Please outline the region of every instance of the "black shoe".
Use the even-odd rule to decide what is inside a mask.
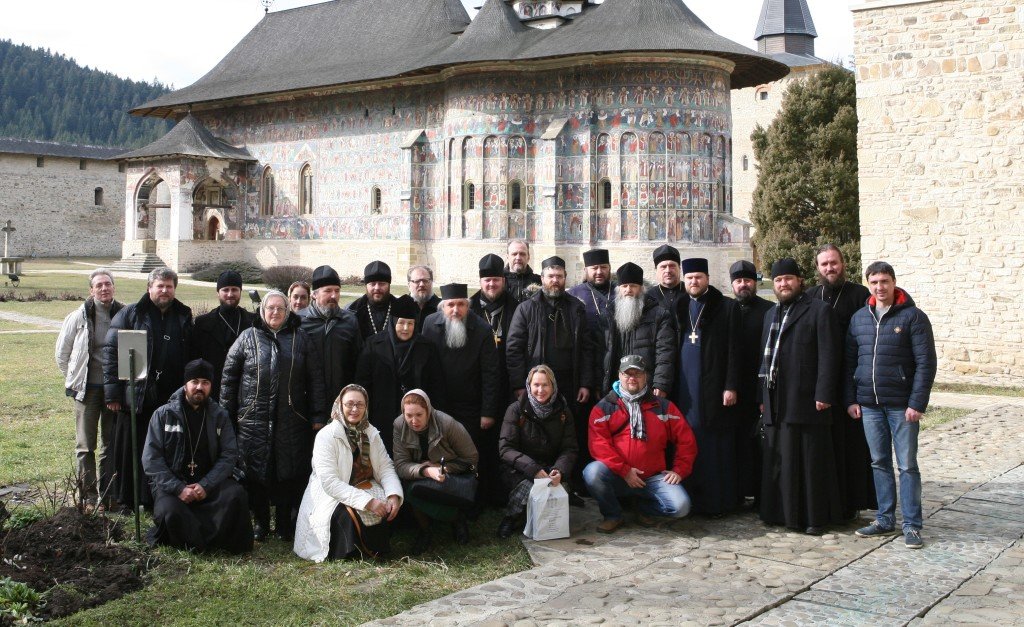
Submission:
[[[264,542],[266,539],[268,534],[267,525],[259,522],[258,522],[253,525],[253,535],[254,541],[260,542]]]
[[[820,536],[825,533],[825,528],[818,526],[808,526],[804,531],[805,535]]]
[[[582,497],[576,492],[570,492],[568,498],[568,502],[570,506],[581,508],[585,508],[585,503]]]
[[[463,546],[469,543],[469,531],[465,520],[460,518],[453,523],[453,532],[456,543]]]
[[[497,534],[499,538],[508,538],[516,533],[518,519],[515,517],[509,516],[505,516],[501,521],[498,527]]]
[[[412,547],[410,550],[410,554],[416,556],[421,555],[429,549],[432,543],[432,536],[429,530],[420,530],[417,534]]]

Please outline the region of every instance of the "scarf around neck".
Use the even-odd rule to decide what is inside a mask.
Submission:
[[[354,425],[348,423],[344,415],[341,399],[343,394],[336,399],[332,408],[331,417],[342,425],[348,440],[352,449],[358,453],[358,459],[361,467],[366,468],[371,467],[369,437],[367,431],[370,424],[368,418],[368,409],[358,424]]]
[[[530,387],[528,380],[526,386],[526,391],[529,403],[536,417],[540,419],[545,419],[551,415],[558,407],[559,403],[557,403],[558,395],[557,383],[552,381],[553,390],[551,395],[546,403],[542,403],[535,398]]]
[[[632,439],[643,441],[647,439],[645,424],[643,418],[641,406],[641,400],[646,396],[648,388],[646,386],[635,394],[631,394],[621,387],[621,382],[617,381],[612,385],[613,390],[622,400],[629,414],[630,424],[630,435]]]

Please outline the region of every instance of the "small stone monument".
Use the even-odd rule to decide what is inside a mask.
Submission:
[[[0,229],[4,235],[4,253],[2,258],[0,258],[0,274],[8,275],[13,274],[17,275],[22,273],[21,265],[24,260],[24,257],[11,257],[9,248],[11,235],[17,230],[13,225],[11,220],[7,220],[5,226]]]

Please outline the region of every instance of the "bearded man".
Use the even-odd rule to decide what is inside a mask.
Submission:
[[[608,251],[603,249],[593,249],[583,253],[583,260],[585,268],[585,279],[582,283],[567,290],[569,294],[579,299],[583,304],[586,312],[587,326],[599,354],[603,354],[604,338],[610,326],[610,307],[615,295],[615,287],[611,280],[610,260]]]
[[[431,268],[424,265],[418,265],[410,268],[407,273],[407,278],[410,296],[418,307],[418,314],[416,318],[416,332],[421,334],[424,319],[437,311],[441,299],[433,293],[433,286],[434,276]]]
[[[220,382],[226,356],[230,348],[242,331],[251,327],[255,318],[254,314],[239,306],[243,286],[242,277],[237,271],[227,270],[219,275],[216,286],[219,304],[216,309],[195,318],[191,339],[191,357],[204,359],[214,367],[211,395],[214,399],[219,399]]]
[[[365,267],[363,280],[365,287],[365,294],[349,305],[348,310],[354,313],[357,318],[361,335],[364,340],[369,337],[386,330],[391,321],[391,311],[397,298],[390,293],[392,278],[391,268],[383,261],[373,261]]]
[[[681,282],[680,253],[676,248],[666,244],[659,247],[653,252],[653,260],[655,267],[658,284],[651,288],[647,293],[657,299],[660,305],[667,311],[676,316],[676,304],[680,299],[683,291]],[[676,318],[677,327],[680,321]]]
[[[338,273],[330,266],[326,265],[315,268],[311,281],[313,291],[310,305],[298,313],[301,319],[301,329],[319,350],[323,367],[322,373],[326,399],[336,399],[342,388],[355,381],[357,362],[363,347],[363,341],[356,315],[340,307],[341,283]]]
[[[643,269],[635,263],[627,262],[616,271],[617,282],[616,295],[611,307],[611,322],[605,336],[604,373],[601,393],[606,394],[611,391],[612,384],[618,380],[618,371],[621,358],[628,355],[639,355],[651,369],[648,373],[654,395],[665,399],[671,390],[675,374],[675,355],[677,348],[677,335],[673,316],[658,304],[657,299],[643,292]]]

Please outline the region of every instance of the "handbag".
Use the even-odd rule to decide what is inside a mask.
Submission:
[[[388,499],[384,489],[379,482],[373,479],[358,483],[354,487],[369,493],[371,497],[385,503]],[[365,525],[370,526],[376,525],[380,523],[382,518],[371,510],[356,510],[359,517]]]
[[[468,507],[474,504],[478,483],[477,478],[471,473],[454,475],[447,474],[444,482],[439,482],[429,478],[419,479],[412,482],[409,491],[411,495],[426,501],[444,505],[459,507]]]

